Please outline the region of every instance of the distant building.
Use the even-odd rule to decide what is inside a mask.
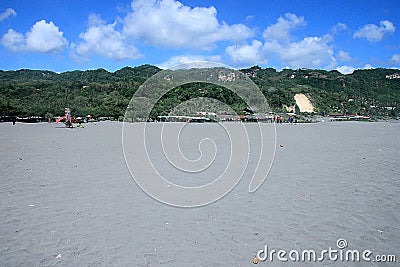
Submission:
[[[173,80],[173,75],[171,74],[169,74],[165,76],[164,75],[163,79],[169,81]]]
[[[220,71],[218,76],[218,80],[224,82],[228,81],[232,82],[236,80],[237,76],[236,78],[236,73],[234,72],[228,72],[228,73],[225,71]]]
[[[222,114],[217,114],[216,117],[221,121],[239,121],[241,120],[239,116],[238,115]]]
[[[400,74],[398,73],[393,73],[395,74],[386,75],[386,78],[389,79],[400,79]]]

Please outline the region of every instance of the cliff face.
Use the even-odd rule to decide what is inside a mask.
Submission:
[[[300,112],[304,112],[313,113],[315,109],[313,105],[306,95],[302,94],[303,93],[299,93],[294,96],[296,103],[296,104],[299,108]]]

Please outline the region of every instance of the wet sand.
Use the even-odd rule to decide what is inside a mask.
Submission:
[[[256,253],[266,245],[273,249],[310,249],[321,250],[336,246],[336,239],[345,238],[350,249],[370,249],[376,254],[396,254],[400,249],[400,163],[400,123],[328,123],[289,125],[277,125],[277,152],[270,174],[259,190],[250,195],[247,190],[250,179],[248,171],[233,191],[219,201],[205,207],[188,209],[170,207],[150,198],[133,182],[124,160],[121,141],[122,124],[113,121],[86,125],[84,129],[63,129],[51,124],[0,123],[0,204],[0,266],[253,266],[252,260]],[[282,266],[280,262],[259,262],[259,266]],[[356,265],[354,263],[326,262],[330,266]]]

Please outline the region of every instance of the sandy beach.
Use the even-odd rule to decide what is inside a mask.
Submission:
[[[384,266],[397,266],[400,261],[400,163],[400,123],[327,122],[315,124],[277,125],[277,148],[274,163],[267,179],[257,192],[250,194],[247,189],[250,179],[250,171],[246,171],[240,183],[222,199],[204,207],[188,209],[171,207],[156,201],[143,192],[133,180],[125,163],[121,142],[122,122],[85,123],[85,128],[66,129],[59,125],[45,123],[31,124],[0,123],[0,182],[0,266],[253,266],[252,259],[266,245],[272,249],[297,250],[310,249],[321,250],[336,246],[336,241],[342,237],[348,241],[348,248],[363,250],[369,249],[375,254],[397,254],[397,263],[388,263]],[[306,265],[357,266],[361,263],[325,261]],[[266,260],[256,266],[282,266],[283,262]],[[371,261],[368,265],[380,265]]]

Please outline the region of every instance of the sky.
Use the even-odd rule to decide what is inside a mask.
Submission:
[[[257,65],[264,68],[270,67],[280,70],[284,68],[296,69],[300,68],[336,70],[346,74],[358,69],[379,68],[400,68],[400,2],[396,0],[338,0],[332,1],[300,0],[212,0],[109,0],[105,1],[81,0],[19,0],[7,1],[1,0],[0,5],[0,70],[39,69],[60,72],[103,68],[109,71],[115,71],[124,67],[150,64],[165,68],[183,63],[197,61],[211,61],[225,64],[234,68],[245,68]]]

